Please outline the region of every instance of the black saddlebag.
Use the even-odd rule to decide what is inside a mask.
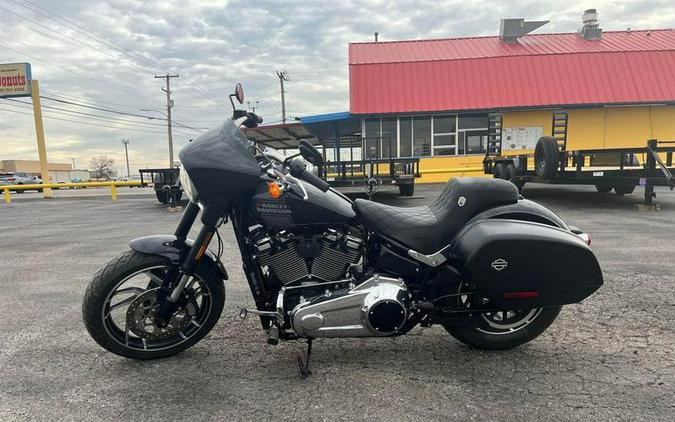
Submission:
[[[517,309],[569,304],[579,302],[589,296],[603,284],[602,273],[596,258],[591,250],[581,238],[567,231],[538,223],[501,219],[479,221],[464,228],[455,239],[451,253],[453,261],[477,288],[480,295],[489,299],[493,305],[506,309]]]

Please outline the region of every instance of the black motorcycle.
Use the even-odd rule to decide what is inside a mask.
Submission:
[[[235,109],[232,119],[200,136],[180,151],[180,182],[190,200],[173,235],[148,236],[130,241],[131,250],[114,259],[94,277],[84,296],[83,319],[92,338],[107,350],[127,358],[150,359],[171,356],[194,345],[214,327],[223,309],[228,274],[219,259],[224,247],[217,229],[228,221],[233,228],[256,309],[242,309],[239,316],[258,315],[271,345],[283,340],[307,339],[307,357],[299,359],[302,377],[308,374],[312,339],[331,337],[379,337],[404,335],[417,325],[440,324],[455,338],[472,347],[487,349],[509,349],[532,340],[550,326],[564,305],[582,301],[602,285],[602,273],[587,236],[543,206],[520,197],[516,186],[502,179],[454,178],[431,205],[411,208],[393,207],[357,198],[353,202],[307,169],[304,160],[320,168],[323,156],[308,142],[300,141],[298,155],[287,157],[254,148],[239,127],[254,127],[263,121],[258,115]],[[194,241],[186,237],[201,210],[202,227]],[[207,249],[214,236],[218,239],[218,254]],[[239,85],[236,91],[233,95],[242,103],[243,93]]]

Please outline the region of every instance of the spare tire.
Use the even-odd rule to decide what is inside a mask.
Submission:
[[[548,136],[544,136],[539,139],[536,144],[534,157],[535,159],[535,171],[538,176],[547,179],[551,179],[557,174],[560,154],[557,141],[555,138]]]

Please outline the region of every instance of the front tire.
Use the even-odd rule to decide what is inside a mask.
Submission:
[[[473,314],[473,324],[458,326],[443,325],[449,334],[461,342],[473,348],[488,350],[504,350],[513,348],[529,342],[545,331],[556,319],[562,307],[556,307],[540,308],[516,311],[503,311],[492,313]]]
[[[210,265],[200,262],[195,271],[194,304],[190,301],[194,314],[183,312],[180,332],[155,339],[144,338],[130,331],[128,318],[129,310],[135,303],[138,296],[151,294],[158,287],[157,281],[172,265],[168,259],[160,256],[129,251],[110,261],[107,266],[96,274],[86,290],[82,307],[83,321],[87,330],[93,339],[106,350],[121,356],[137,359],[154,359],[172,356],[191,347],[203,338],[211,330],[218,320],[224,306],[225,294],[223,281]],[[124,299],[115,300],[115,296],[123,294]]]

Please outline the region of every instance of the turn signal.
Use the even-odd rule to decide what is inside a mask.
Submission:
[[[268,191],[271,197],[275,199],[277,199],[281,196],[282,192],[280,187],[277,183],[273,182],[269,182],[268,185]]]

